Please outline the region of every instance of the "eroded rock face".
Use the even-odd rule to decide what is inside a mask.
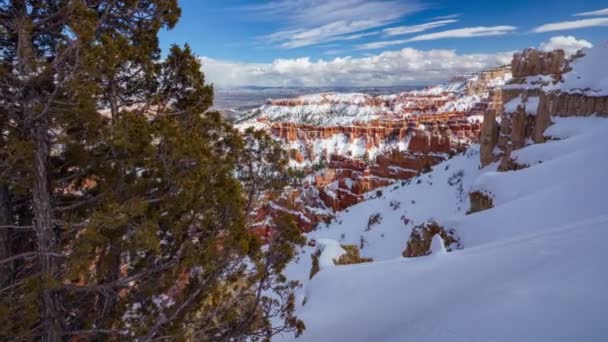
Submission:
[[[493,208],[494,207],[492,198],[490,195],[480,191],[475,191],[470,193],[469,192],[470,202],[470,209],[466,214],[471,214]]]
[[[487,110],[484,115],[484,119],[483,123],[481,127],[480,140],[480,156],[482,165],[487,165],[491,163],[496,159],[493,152],[495,147],[498,142],[499,134],[499,128],[498,124],[496,120],[496,112],[493,110]]]
[[[480,95],[492,90],[498,82],[495,80],[502,81],[506,81],[512,76],[511,71],[510,65],[506,65],[500,67],[480,72],[478,76],[472,80],[467,81],[467,93],[470,95]]]
[[[430,254],[431,250],[430,250],[433,237],[437,234],[440,235],[448,252],[457,249],[463,248],[459,238],[455,230],[451,229],[447,229],[439,225],[435,222],[431,221],[415,227],[413,229],[409,239],[405,251],[401,254],[405,257],[416,257],[428,255]]]
[[[582,89],[578,90],[573,93],[551,90],[554,84],[561,82],[563,74],[570,71],[570,61],[566,60],[563,51],[542,52],[527,48],[523,53],[515,53],[512,63],[512,71],[514,78],[502,88],[503,109],[500,119],[500,125],[495,120],[490,119],[497,114],[490,110],[486,111],[480,135],[481,151],[481,165],[484,166],[500,159],[499,171],[505,171],[518,169],[526,166],[517,163],[511,156],[511,152],[522,148],[529,144],[545,142],[544,132],[551,124],[551,118],[557,116],[589,116],[593,115],[608,116],[608,96],[594,96],[587,93]],[[580,53],[574,58],[585,58]]]
[[[550,52],[545,52],[530,48],[528,48],[522,52],[515,53],[511,64],[512,74],[515,78],[539,75],[554,75],[559,78],[563,69],[565,60],[565,54],[563,50],[558,50]]]
[[[335,213],[362,201],[366,193],[399,180],[409,179],[467,148],[470,144],[478,141],[481,127],[480,118],[488,108],[502,108],[502,92],[496,88],[510,78],[510,69],[503,67],[482,73],[472,78],[468,76],[455,83],[388,96],[371,96],[363,94],[317,94],[286,100],[270,100],[260,110],[255,127],[266,127],[271,134],[284,142],[290,152],[292,162],[307,175],[305,183],[299,187],[286,188],[279,198],[270,198],[255,212],[254,227],[264,234],[269,234],[273,228],[268,224],[277,211],[293,215],[303,231],[309,231],[318,223],[326,220]]]

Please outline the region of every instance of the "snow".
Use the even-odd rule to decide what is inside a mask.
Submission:
[[[324,268],[309,282],[312,248],[304,247],[298,261],[287,267],[288,278],[301,280],[304,285],[298,294],[297,312],[308,328],[298,341],[505,341],[608,341],[608,293],[608,270],[605,266],[605,245],[608,240],[608,206],[605,199],[608,192],[608,161],[605,150],[608,145],[608,119],[596,117],[556,118],[544,135],[560,139],[529,146],[513,152],[512,156],[519,162],[530,166],[519,171],[496,172],[496,163],[479,170],[478,147],[434,167],[432,171],[403,184],[397,183],[382,189],[384,196],[360,203],[339,214],[333,222],[312,232],[309,237],[320,241],[331,240],[330,245],[347,244],[362,245],[361,256],[374,258],[374,262]],[[444,254],[439,236],[433,238],[432,255],[416,258],[400,258],[413,227],[430,219],[447,228],[455,229],[464,248]],[[492,195],[494,207],[471,215],[465,214],[470,205],[467,193],[472,190],[480,190]],[[383,220],[366,232],[368,217],[378,212]],[[276,337],[277,341],[291,339],[288,335]]]
[[[338,260],[342,255],[346,254],[346,252],[340,245],[337,241],[329,239],[321,239],[317,240],[318,250],[322,252],[319,258],[319,265],[321,269],[334,266],[334,260]]]
[[[553,75],[535,75],[533,76],[528,76],[523,79],[522,83],[518,83],[508,84],[503,87],[502,86],[503,90],[529,90],[540,89],[544,86],[548,85],[555,81]]]
[[[238,126],[247,127],[253,125],[257,127],[265,125],[260,123],[252,124],[257,118],[263,118],[271,122],[287,122],[325,126],[343,126],[389,118],[398,118],[402,119],[410,115],[419,115],[419,105],[430,106],[435,101],[445,102],[445,104],[436,109],[437,114],[456,111],[467,112],[477,103],[481,102],[483,96],[477,95],[465,95],[467,81],[451,82],[419,90],[415,90],[391,95],[373,96],[361,93],[323,93],[306,95],[288,99],[282,99],[271,101],[255,110],[258,113]],[[495,87],[500,86],[510,79],[510,74],[488,81],[488,87]]]
[[[528,97],[526,104],[526,111],[528,114],[535,115],[537,114],[539,105],[540,103],[540,98],[537,96],[533,97]]]
[[[499,244],[467,249],[450,253],[442,258],[425,257],[337,267],[317,274],[307,289],[308,303],[300,309],[300,317],[307,323],[307,330],[298,341],[447,341],[583,341],[605,341],[608,336],[608,325],[604,324],[608,313],[608,297],[604,291],[608,286],[608,276],[604,263],[604,242],[608,235],[608,218],[604,217],[574,226],[563,227],[539,236],[528,236]]]
[[[445,245],[443,240],[439,234],[435,234],[432,239],[431,244],[430,250],[432,255],[442,255],[446,253],[447,253]]]
[[[522,105],[522,100],[521,96],[519,96],[515,98],[504,104],[504,108],[505,112],[509,113],[513,113],[517,112],[518,108],[518,107]]]
[[[324,139],[319,138],[308,142],[300,139],[290,142],[286,145],[288,149],[295,149],[300,151],[302,155],[306,157],[303,163],[299,163],[291,162],[290,166],[297,167],[307,166],[311,163],[319,162],[322,156],[328,157],[334,154],[353,157],[359,159],[363,158],[366,153],[370,159],[374,159],[379,154],[394,150],[401,151],[407,151],[411,136],[407,135],[403,139],[385,140],[370,148],[367,147],[367,141],[365,137],[352,139],[342,133],[338,133]]]
[[[573,94],[583,94],[587,96],[608,96],[608,68],[605,67],[608,60],[608,44],[603,44],[597,44],[597,46],[583,50],[584,57],[575,59],[570,65],[572,70],[563,75],[563,81],[545,88],[546,93],[555,91]]]
[[[517,97],[504,104],[504,109],[506,113],[513,113],[517,112],[518,108],[522,105],[525,109],[526,113],[532,115],[537,115],[538,109],[540,103],[540,99],[538,96],[534,96],[529,97],[524,101],[521,95]]]
[[[457,100],[447,102],[444,106],[440,107],[438,111],[439,113],[446,112],[452,112],[456,111],[465,112],[469,111],[475,104],[482,101],[481,97],[477,95],[472,95],[468,96],[463,96],[456,99]]]
[[[284,101],[292,101],[298,105],[290,106],[275,104],[268,104],[263,106],[259,109],[263,117],[273,122],[294,122],[328,126],[331,125],[349,125],[355,122],[365,122],[380,119],[383,113],[391,111],[391,109],[385,105],[376,106],[368,105],[374,101],[374,96],[358,93],[324,93],[301,96],[291,100],[281,100]]]

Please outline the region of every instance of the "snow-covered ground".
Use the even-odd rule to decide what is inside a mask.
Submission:
[[[312,141],[307,141],[300,139],[284,144],[288,150],[294,149],[300,151],[305,158],[302,163],[297,163],[293,158],[290,162],[292,167],[300,167],[319,162],[322,156],[326,157],[335,154],[342,156],[347,156],[359,159],[363,158],[366,154],[370,159],[374,159],[378,155],[392,151],[407,151],[411,137],[410,135],[406,135],[403,139],[388,140],[382,141],[375,146],[371,147],[368,146],[366,138],[356,138],[352,139],[348,136],[342,133],[332,134],[329,138],[319,138]]]
[[[287,122],[328,126],[351,125],[355,123],[363,123],[384,118],[388,115],[393,116],[414,115],[418,114],[419,106],[425,103],[431,107],[434,100],[447,102],[437,108],[437,113],[460,111],[465,112],[471,109],[474,105],[482,100],[482,96],[475,95],[469,96],[464,94],[466,81],[457,81],[435,86],[424,89],[404,92],[398,94],[374,96],[361,93],[339,93],[333,92],[300,96],[291,99],[275,100],[255,110],[260,114],[242,124],[246,125],[260,117],[272,122]],[[504,84],[504,78],[499,78],[490,82],[496,86]]]
[[[604,43],[593,48],[583,50],[584,57],[576,59],[570,65],[572,70],[564,74],[562,81],[545,88],[546,92],[556,91],[574,94],[583,94],[587,96],[608,96],[608,44]]]
[[[608,239],[608,153],[608,119],[593,118],[557,118],[545,134],[559,140],[528,146],[512,153],[519,163],[531,166],[518,171],[496,172],[496,163],[479,170],[478,147],[435,166],[431,172],[413,179],[408,183],[397,183],[367,195],[369,199],[338,214],[333,222],[314,231],[308,237],[317,241],[317,246],[304,248],[297,262],[293,262],[287,269],[288,278],[301,280],[304,284],[298,295],[298,313],[308,327],[299,341],[589,341],[608,341],[608,268],[605,264],[605,246]],[[414,226],[432,219],[456,231],[464,248],[445,254],[434,240],[434,254],[424,257],[406,259],[400,256]],[[326,261],[341,255],[339,244],[362,245],[361,256],[374,258],[374,262],[347,266],[335,266]],[[465,214],[469,207],[468,192],[472,190],[479,190],[492,195],[494,208],[470,215]],[[321,271],[310,281],[311,255],[318,248],[322,250]],[[380,221],[369,226],[370,217],[378,212]],[[280,336],[275,340],[289,340],[291,336]]]

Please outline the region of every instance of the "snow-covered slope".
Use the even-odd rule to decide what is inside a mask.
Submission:
[[[326,93],[306,95],[288,99],[269,100],[266,104],[256,110],[258,114],[254,119],[262,119],[272,122],[286,122],[324,126],[350,125],[354,123],[363,123],[388,117],[400,117],[419,114],[432,114],[458,111],[465,112],[482,100],[480,95],[465,95],[466,81],[458,82],[451,82],[419,90],[404,92],[398,94],[374,96],[360,93]],[[501,84],[499,80],[492,80],[497,86]]]
[[[411,259],[397,259],[389,261],[337,267],[323,270],[311,281],[306,290],[308,301],[299,311],[308,328],[301,341],[501,341],[509,342],[516,341],[606,341],[608,334],[606,319],[608,315],[608,272],[605,266],[605,242],[608,237],[608,215],[580,222],[575,225],[556,227],[537,235],[527,235],[511,240],[450,253]]]
[[[279,100],[265,105],[260,108],[263,117],[272,122],[288,122],[303,123],[321,125],[337,125],[350,124],[356,121],[364,122],[377,119],[385,112],[391,111],[390,107],[383,103],[378,103],[373,96],[357,93],[325,93],[302,96],[289,100]]]
[[[608,96],[608,44],[604,44],[588,49],[583,49],[584,57],[575,59],[570,65],[572,70],[563,75],[563,80],[554,85],[545,88],[545,92],[558,91],[573,94],[583,94],[586,96]]]
[[[605,245],[608,240],[608,161],[606,150],[608,143],[608,118],[555,118],[555,124],[544,133],[555,139],[543,144],[531,145],[512,153],[518,163],[530,165],[522,170],[497,173],[495,163],[479,170],[477,148],[434,167],[433,171],[403,184],[399,183],[382,189],[382,195],[368,194],[369,199],[338,215],[334,222],[313,232],[309,237],[318,241],[317,246],[304,248],[299,260],[288,267],[288,277],[304,281],[300,294],[298,312],[308,327],[300,341],[446,341],[608,341],[608,293],[608,269],[605,265]],[[456,231],[464,249],[446,253],[434,253],[425,257],[405,259],[400,257],[413,226],[431,219]],[[374,262],[347,266],[324,265],[312,280],[308,280],[312,253],[320,246],[332,245],[326,250],[336,252],[336,243],[362,245],[361,256],[375,258]],[[464,215],[469,206],[467,192],[479,190],[492,195],[494,207],[471,215]],[[381,221],[371,219],[378,212]]]

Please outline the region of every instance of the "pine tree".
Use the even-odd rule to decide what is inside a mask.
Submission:
[[[243,185],[247,196],[246,210],[248,215],[253,209],[263,193],[269,193],[280,191],[288,184],[289,176],[287,166],[289,157],[287,151],[283,149],[280,143],[262,130],[256,130],[249,128],[243,133],[244,151],[238,163],[238,177]]]
[[[266,247],[246,228],[251,184],[234,176],[244,169],[238,165],[244,160],[258,160],[260,153],[280,166],[285,165],[284,154],[261,135],[244,138],[211,109],[213,88],[204,84],[201,66],[188,47],[172,47],[166,59],[161,59],[157,36],[158,30],[175,26],[180,12],[175,0],[112,1],[24,0],[0,2],[0,88],[0,175],[0,339],[28,339],[58,341],[73,337],[83,340],[149,340],[161,338],[209,341],[268,339],[279,331],[301,331],[304,325],[293,315],[295,283],[288,282],[281,273],[302,239],[290,218],[277,218],[277,232]],[[273,187],[275,171],[254,174],[260,189]]]

